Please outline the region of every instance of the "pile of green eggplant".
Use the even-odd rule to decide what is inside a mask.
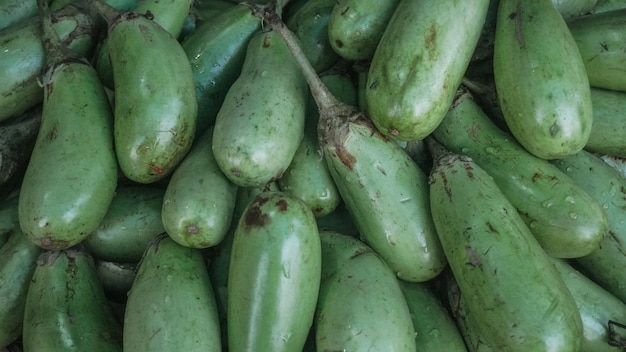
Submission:
[[[171,351],[293,352],[308,351],[503,351],[626,352],[626,69],[626,1],[622,0],[213,0],[0,0],[0,352]]]

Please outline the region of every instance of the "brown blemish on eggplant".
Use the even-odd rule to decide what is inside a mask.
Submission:
[[[261,207],[270,200],[268,199],[270,198],[258,196],[250,205],[245,213],[244,218],[244,224],[248,227],[261,227],[267,224],[269,220],[269,216],[262,211]]]
[[[345,148],[341,147],[336,149],[335,153],[340,160],[350,171],[353,170],[354,165],[356,161],[355,157],[348,152],[347,152]]]
[[[335,40],[335,44],[338,48],[342,48],[343,46],[343,42],[340,40]]]
[[[286,200],[284,199],[279,199],[275,204],[280,212],[286,212],[288,208],[288,204]]]
[[[199,233],[199,229],[197,225],[188,225],[190,226],[186,226],[186,232],[189,234],[195,234]]]
[[[264,38],[262,45],[263,48],[267,48],[271,46],[270,36],[266,35]]]
[[[480,268],[482,267],[482,261],[480,257],[476,251],[471,247],[466,245],[465,250],[469,260],[470,261],[465,264]]]

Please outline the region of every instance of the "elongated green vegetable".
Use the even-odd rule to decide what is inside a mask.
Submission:
[[[376,254],[369,246],[355,238],[334,232],[320,231],[320,237],[322,248],[322,265],[323,275],[316,312],[314,329],[317,351],[416,351],[415,334],[409,308],[398,281],[393,272],[381,257]]]
[[[552,263],[511,203],[498,187],[491,176],[469,157],[447,152],[437,155],[435,143],[429,143],[430,150],[434,153],[435,164],[430,177],[430,190],[432,214],[448,263],[466,303],[467,311],[475,320],[478,331],[488,344],[497,350],[518,351],[578,351],[582,341],[582,323],[575,301]]]
[[[591,97],[593,105],[593,123],[589,139],[585,147],[586,150],[604,154],[608,154],[616,156],[626,157],[626,144],[623,137],[626,133],[626,120],[624,117],[624,113],[626,106],[626,92],[615,91],[591,87]]]
[[[124,319],[124,349],[130,351],[222,351],[216,304],[205,261],[199,250],[180,245],[164,234],[155,238],[148,247],[138,267],[138,271],[128,295]]]
[[[621,323],[626,323],[626,304],[581,273],[566,261],[561,259],[552,259],[553,262],[575,300],[580,314],[583,325],[583,339],[581,351],[593,351],[597,352],[608,351],[623,351],[623,348],[611,344],[611,337],[609,331],[609,321],[613,321]]]
[[[3,48],[0,52],[0,103],[0,121],[15,117],[42,102],[44,96],[43,89],[39,84],[38,80],[46,68],[45,50],[43,46],[41,37],[42,33],[39,21],[36,17],[17,25],[0,31],[0,40]],[[80,55],[86,55],[94,48],[96,40],[96,23],[92,17],[82,12],[76,6],[67,6],[53,14],[53,25],[63,44]]]
[[[178,38],[183,28],[184,23],[190,11],[192,0],[139,0],[128,10],[148,17],[168,32],[175,38]],[[104,85],[110,88],[115,88],[113,74],[113,70],[110,57],[108,39],[104,39],[96,54],[95,67]]]
[[[507,124],[513,136],[531,153],[541,158],[551,159],[573,154],[583,148],[589,137],[593,118],[589,82],[582,56],[570,31],[562,16],[549,0],[500,0],[496,28],[493,59],[493,71],[499,102]]]
[[[184,246],[196,248],[207,248],[218,244],[224,237],[230,225],[235,204],[237,187],[224,175],[214,158],[212,150],[212,139],[213,131],[211,127],[197,138],[195,144],[174,172],[169,182],[163,198],[163,207],[161,213],[163,225],[166,231],[175,241]]]
[[[99,225],[83,242],[85,246],[93,255],[97,259],[115,262],[138,262],[152,239],[165,231],[162,221],[162,213],[163,199],[165,190],[156,187],[131,185],[118,188],[106,214]]]
[[[485,114],[472,98],[470,93],[460,91],[458,97],[442,122],[432,135],[448,149],[458,154],[463,154],[470,157],[493,177],[495,182],[521,215],[527,225],[549,255],[562,258],[572,258],[586,255],[597,249],[607,232],[607,219],[600,203],[594,199],[568,176],[547,161],[532,155],[519,144],[512,136],[496,126]]]
[[[626,91],[625,75],[621,69],[626,61],[624,40],[626,39],[626,30],[623,25],[623,19],[626,14],[625,8],[580,17],[567,23],[568,27],[580,53],[591,86],[599,88],[622,91]]]
[[[160,25],[145,16],[130,12],[119,12],[95,0],[89,0],[88,4],[104,15],[108,23],[108,37],[109,49],[113,70],[115,87],[114,126],[115,148],[120,168],[125,176],[137,183],[153,183],[170,175],[189,150],[195,136],[197,108],[193,75],[186,55],[180,43]]]
[[[388,23],[372,58],[367,80],[366,100],[368,113],[377,128],[384,134],[392,138],[404,141],[422,139],[432,132],[444,117],[471,59],[485,21],[489,0],[455,1],[401,0]]]
[[[328,166],[320,152],[319,141],[317,130],[319,119],[319,113],[316,102],[310,97],[307,107],[304,136],[289,166],[281,178],[277,181],[282,191],[290,193],[300,198],[312,209],[317,218],[327,215],[335,209],[341,201],[341,198],[329,170]],[[328,74],[320,77],[329,89],[343,101],[351,105],[356,105],[356,88],[349,76],[341,74]]]
[[[328,25],[328,39],[333,49],[338,55],[347,60],[366,60],[372,57],[387,25],[399,1],[395,0],[388,1],[370,0],[364,1],[360,0],[341,0],[336,2],[330,15]]]
[[[118,176],[117,162],[113,148],[112,112],[107,95],[92,66],[85,60],[64,52],[65,48],[52,28],[53,20],[46,11],[42,10],[43,39],[49,67],[43,79],[44,91],[41,125],[21,186],[18,209],[20,225],[26,236],[41,247],[48,249],[66,249],[82,241],[98,226],[106,213],[114,195]]]
[[[626,214],[626,177],[605,163],[600,157],[583,150],[576,154],[562,159],[553,161],[553,164],[570,177],[600,203],[607,217],[608,233],[604,238],[598,249],[585,256],[576,259],[576,261],[587,274],[591,278],[621,300],[626,302],[626,279],[623,274],[626,269],[626,225],[624,221]]]
[[[226,176],[236,185],[246,187],[258,187],[280,178],[289,165],[302,139],[305,121],[305,113],[308,90],[304,79],[279,34],[273,31],[258,32],[250,39],[241,73],[237,79],[230,87],[216,118],[213,136],[213,151],[218,164]]]
[[[282,192],[267,191],[258,195],[249,203],[237,224],[234,235],[228,275],[228,304],[227,309],[228,341],[228,349],[233,352],[248,351],[301,351],[311,328],[317,302],[321,275],[321,247],[318,231],[312,211],[299,199]]]
[[[464,341],[456,324],[443,304],[435,295],[433,291],[424,283],[415,283],[399,280],[400,287],[406,300],[412,319],[415,332],[416,351],[451,351],[465,352],[467,351]]]
[[[22,342],[25,351],[98,351],[107,352],[111,351],[122,352],[122,327],[115,318],[106,298],[103,288],[98,278],[92,257],[82,249],[76,247],[59,251],[45,251],[39,258],[28,289],[25,306]]]
[[[330,93],[300,49],[294,34],[285,27],[280,18],[268,13],[266,19],[284,38],[306,77],[320,113],[318,132],[321,150],[342,198],[362,238],[384,259],[399,278],[411,281],[426,281],[438,275],[446,265],[429,210],[428,188],[426,175],[400,146],[383,136],[357,108],[340,102]]]
[[[17,24],[30,18],[37,17],[37,0],[5,0],[0,5],[0,30]]]
[[[22,334],[27,291],[36,266],[37,258],[41,252],[41,248],[28,239],[20,230],[13,231],[7,242],[0,249],[0,346],[6,346],[10,343],[18,339]]]
[[[223,102],[229,88],[240,74],[246,53],[246,49],[250,39],[261,27],[261,20],[252,14],[251,10],[245,5],[237,5],[224,10],[209,21],[204,22],[184,39],[182,45],[189,59],[192,69],[196,86],[196,95],[198,102],[197,134],[201,133],[215,123],[216,116]]]

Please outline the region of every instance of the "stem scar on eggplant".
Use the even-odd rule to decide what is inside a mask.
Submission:
[[[279,199],[275,204],[280,212],[286,212],[288,208],[288,204],[286,200],[284,199]]]

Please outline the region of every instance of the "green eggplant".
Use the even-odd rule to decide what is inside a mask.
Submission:
[[[20,226],[26,236],[42,248],[56,250],[68,248],[84,240],[99,225],[107,211],[115,193],[118,175],[117,161],[113,147],[113,116],[108,97],[93,68],[88,61],[69,52],[53,29],[54,18],[49,15],[49,11],[42,9],[43,42],[46,47],[48,68],[43,78],[44,92],[41,123],[32,153],[21,184],[18,208]]]
[[[99,225],[83,242],[84,246],[89,250],[96,259],[114,262],[138,262],[152,239],[165,231],[162,221],[162,213],[164,190],[153,186],[125,186],[118,188],[106,214]]]
[[[626,157],[626,144],[623,137],[626,133],[626,117],[624,114],[626,107],[626,92],[602,89],[591,87],[591,97],[593,105],[593,121],[590,136],[584,148],[589,151],[617,156]]]
[[[613,321],[622,323],[626,323],[626,303],[614,296],[576,269],[569,263],[565,260],[552,258],[553,262],[575,300],[580,314],[583,325],[583,341],[580,351],[607,352],[616,351],[623,351],[623,348],[611,344],[609,328],[609,322]]]
[[[567,25],[580,53],[589,82],[592,87],[621,91],[626,91],[626,76],[621,69],[626,62],[625,49],[626,31],[623,25],[623,19],[626,14],[626,7],[610,11],[582,16],[568,22]]]
[[[168,32],[156,22],[143,15],[127,11],[120,12],[96,0],[88,0],[87,3],[106,18],[108,25],[107,39],[113,71],[115,98],[114,111],[114,136],[116,153],[120,168],[124,175],[132,181],[145,184],[156,182],[170,175],[178,164],[188,152],[195,136],[197,105],[193,75],[187,57],[180,43]]]
[[[123,339],[124,349],[128,351],[222,351],[216,303],[205,261],[199,250],[180,245],[164,233],[151,242],[138,266],[137,274],[128,294],[123,327]]]
[[[490,0],[455,1],[400,0],[389,21],[372,57],[367,80],[366,95],[367,112],[376,127],[385,135],[391,138],[405,141],[422,139],[431,133],[444,117],[471,59],[484,25]]]
[[[594,199],[574,181],[552,164],[529,153],[512,136],[501,129],[490,119],[472,98],[472,94],[461,89],[457,98],[444,119],[433,134],[440,143],[453,152],[469,156],[483,169],[491,175],[498,186],[515,207],[546,252],[552,256],[562,258],[572,258],[584,256],[597,249],[608,230],[606,215],[600,203]]]
[[[287,170],[277,182],[282,191],[295,195],[304,201],[313,211],[316,218],[327,215],[335,209],[342,199],[336,187],[324,158],[320,154],[319,140],[317,130],[319,118],[319,112],[314,99],[310,96],[307,107],[304,136]],[[320,78],[338,98],[350,105],[356,105],[356,88],[349,76],[338,73],[325,75]]]
[[[37,16],[37,0],[5,0],[0,3],[0,31],[8,27],[10,27],[26,20]]]
[[[182,45],[187,55],[193,71],[198,104],[197,127],[197,134],[200,134],[215,123],[216,116],[223,102],[228,89],[240,74],[245,56],[247,46],[252,35],[259,31],[261,26],[261,19],[253,15],[249,7],[242,5],[236,5],[222,11],[210,20],[204,22],[184,39]]]
[[[424,283],[406,282],[408,281],[398,280],[400,287],[405,298],[411,315],[415,332],[415,338],[416,350],[436,352],[440,351],[459,352],[466,352],[467,350],[462,336],[453,319],[443,304],[435,295],[433,291]]]
[[[395,9],[400,0],[378,1],[380,0],[338,0],[332,10],[328,22],[328,39],[333,50],[341,57],[347,60],[355,61],[371,59],[387,25]]]
[[[308,59],[316,71],[320,72],[330,68],[337,62],[339,58],[338,54],[334,51],[329,40],[328,27],[330,14],[335,5],[336,0],[308,0],[294,13],[289,17],[284,19],[288,28],[294,32],[299,39],[300,44]]]
[[[231,181],[238,186],[249,187],[259,187],[280,178],[289,165],[303,137],[308,89],[305,81],[280,36],[274,31],[257,32],[250,40],[240,75],[230,87],[217,115],[213,131],[213,152],[220,168]]]
[[[551,0],[553,5],[561,15],[565,21],[569,21],[577,18],[584,15],[588,14],[591,9],[597,5],[598,0]]]
[[[613,10],[626,8],[626,1],[624,0],[597,0],[597,2],[595,6],[590,9],[589,14],[600,13],[600,12],[609,11]]]
[[[106,352],[111,351],[122,352],[122,327],[115,318],[106,298],[104,290],[98,278],[93,258],[85,251],[77,246],[65,250],[55,251],[44,251],[39,257],[30,282],[26,298],[22,340],[24,351],[99,351]]]
[[[322,278],[314,325],[315,340],[317,351],[416,351],[415,332],[409,308],[397,278],[385,261],[363,242],[353,237],[330,231],[320,231],[320,238],[322,249]]]
[[[12,342],[17,341],[22,335],[26,298],[30,282],[37,264],[37,259],[41,252],[41,248],[28,239],[20,230],[14,230],[8,240],[0,249],[0,346],[7,346]]]
[[[333,179],[362,239],[384,259],[399,278],[411,281],[425,281],[435,277],[442,271],[446,264],[432,221],[429,204],[427,177],[399,144],[391,141],[380,133],[371,122],[354,106],[340,102],[327,88],[308,61],[299,46],[294,33],[289,30],[279,18],[274,17],[269,19],[271,26],[282,35],[304,73],[320,113],[318,128],[319,144]]]
[[[184,246],[196,248],[206,248],[214,246],[223,239],[230,225],[235,205],[237,187],[226,177],[218,166],[212,151],[212,142],[213,130],[210,128],[201,135],[197,137],[194,145],[186,157],[175,170],[167,186],[163,199],[163,206],[161,212],[163,227],[173,240]]]
[[[477,330],[487,343],[497,350],[516,351],[579,351],[582,340],[582,322],[574,299],[556,269],[515,208],[488,173],[469,157],[449,152],[429,138],[429,146],[435,163],[430,175],[431,210],[438,234],[452,273],[466,302],[467,311],[475,320]]]
[[[283,192],[267,191],[259,194],[248,204],[235,229],[228,273],[227,329],[228,335],[228,348],[230,352],[251,351],[302,351],[313,322],[321,276],[321,247],[318,231],[313,213],[304,202]]]
[[[520,144],[535,156],[546,159],[553,159],[573,154],[582,149],[588,140],[593,120],[589,81],[582,56],[571,32],[563,18],[550,0],[500,0],[496,24],[493,59],[493,71],[498,100],[508,127]]]
[[[148,17],[158,24],[175,38],[179,36],[182,31],[184,23],[190,11],[193,0],[137,0],[133,6],[128,9],[128,6],[123,7],[123,11],[130,11]],[[115,87],[112,64],[110,57],[108,40],[105,38],[102,42],[96,53],[95,66],[99,76],[105,86],[112,89]],[[117,5],[112,7],[120,9]]]
[[[0,31],[0,41],[2,45],[0,52],[0,102],[0,122],[22,114],[31,108],[43,102],[44,94],[43,89],[39,84],[39,80],[46,68],[45,50],[42,41],[42,35],[40,23],[37,17],[28,20]],[[97,33],[96,23],[92,17],[74,6],[67,6],[53,14],[53,27],[65,45],[78,54],[88,56],[95,46]]]
[[[584,189],[597,201],[601,204],[606,215],[608,226],[608,235],[604,237],[598,249],[584,256],[575,259],[579,266],[583,268],[587,275],[615,296],[626,303],[626,279],[623,274],[626,269],[626,224],[623,220],[626,216],[626,177],[605,163],[600,157],[583,150],[574,155],[553,161],[553,164],[566,174]]]

